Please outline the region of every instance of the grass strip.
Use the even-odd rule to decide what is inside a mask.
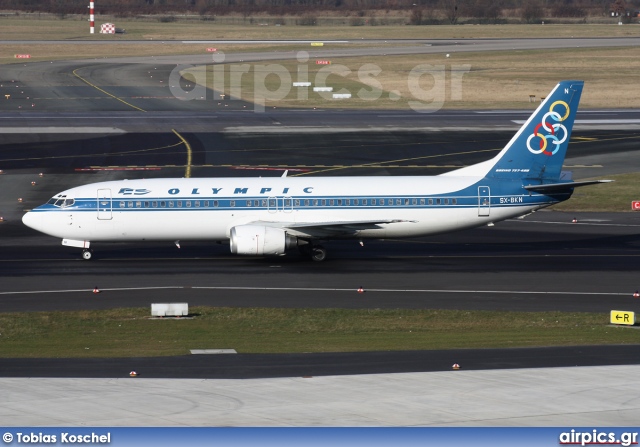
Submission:
[[[370,57],[313,58],[307,63],[287,60],[252,63],[231,64],[217,68],[225,73],[225,98],[238,97],[251,103],[264,96],[266,107],[277,107],[373,109],[407,109],[434,111],[441,109],[511,109],[534,110],[559,80],[580,79],[586,82],[579,108],[633,108],[637,106],[636,96],[630,93],[640,89],[640,82],[637,73],[640,68],[640,48],[574,48],[550,50],[504,51],[465,53],[463,46],[459,53],[441,54],[393,55]],[[215,72],[212,66],[198,66],[181,72],[187,79],[210,88],[219,87],[220,72]],[[332,87],[334,92],[328,93],[311,91],[315,86]],[[291,82],[310,81],[313,87],[292,87]],[[333,93],[350,93],[351,99],[333,99]],[[316,65],[316,59],[329,59],[332,65]]]
[[[215,21],[197,20],[177,20],[169,23],[157,21],[116,18],[98,15],[96,19],[96,34],[89,34],[88,15],[70,16],[66,19],[48,18],[35,19],[23,16],[9,17],[0,17],[0,40],[173,40],[221,40],[225,39],[272,40],[298,39],[303,40],[379,39],[415,39],[524,38],[632,37],[638,35],[637,24],[618,26],[616,19],[607,24],[545,24],[445,25],[423,26],[389,25],[379,26],[349,26],[350,18],[345,16],[343,24],[308,26],[287,25],[283,26],[262,26],[263,21],[257,20],[252,23],[247,18],[227,16]],[[119,28],[126,28],[126,34],[111,35],[99,34],[101,23],[113,23]]]
[[[242,353],[353,352],[362,351],[409,350],[611,344],[640,343],[640,331],[608,326],[609,314],[599,313],[523,312],[443,310],[365,309],[287,309],[194,307],[189,310],[196,316],[191,319],[151,319],[149,308],[118,309],[97,311],[4,313],[0,315],[0,358],[31,357],[59,357],[63,358],[157,356],[186,355],[192,349],[232,348]]]

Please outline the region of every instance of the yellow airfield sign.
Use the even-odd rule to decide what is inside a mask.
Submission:
[[[635,313],[628,311],[623,311],[611,310],[610,322],[611,324],[626,325],[635,325]]]

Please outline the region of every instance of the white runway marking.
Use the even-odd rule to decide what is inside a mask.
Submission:
[[[364,292],[371,293],[428,293],[493,294],[534,295],[539,294],[562,295],[588,295],[611,296],[630,296],[629,292],[596,292],[574,291],[541,291],[507,290],[484,290],[462,289],[385,289],[367,288]],[[115,288],[100,288],[100,292],[114,291],[118,291],[190,289],[203,290],[234,290],[257,291],[297,291],[320,292],[352,292],[357,291],[357,288],[316,288],[294,287],[275,287],[209,286],[160,286],[155,287]],[[10,291],[0,292],[0,295],[36,294],[55,293],[76,293],[80,292],[85,293],[92,292],[94,289],[85,289],[47,290],[25,291]]]
[[[113,127],[0,127],[0,134],[31,134],[35,133],[54,134],[58,134],[62,133],[67,134],[114,134],[112,133],[122,134],[127,133],[125,130]]]

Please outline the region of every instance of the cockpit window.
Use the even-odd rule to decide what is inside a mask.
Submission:
[[[74,205],[75,201],[74,199],[69,198],[68,199],[66,195],[60,195],[62,196],[58,196],[54,197],[47,202],[47,204],[53,205],[59,207],[68,207]]]

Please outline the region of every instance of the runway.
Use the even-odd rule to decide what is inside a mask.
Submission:
[[[148,307],[151,302],[185,301],[192,305],[264,307],[429,308],[531,311],[608,312],[612,307],[638,308],[631,294],[640,287],[637,279],[640,218],[632,213],[564,213],[548,211],[467,232],[422,239],[374,241],[361,247],[355,242],[328,243],[330,257],[324,264],[308,263],[295,256],[252,259],[233,257],[223,245],[187,243],[180,248],[161,244],[97,244],[95,260],[88,263],[57,240],[31,232],[20,223],[22,213],[72,185],[122,178],[184,176],[188,141],[194,176],[278,175],[289,169],[291,175],[377,175],[436,174],[492,157],[506,142],[531,111],[445,111],[428,115],[387,111],[270,110],[259,114],[244,110],[247,104],[232,100],[226,110],[212,110],[212,101],[180,102],[148,77],[146,71],[154,68],[165,81],[175,63],[198,63],[200,56],[138,60],[72,61],[9,67],[3,75],[1,93],[19,79],[17,102],[0,102],[0,210],[5,221],[0,224],[0,304],[4,312]],[[90,414],[59,417],[46,408],[30,417],[18,401],[41,401],[48,390],[65,389],[65,379],[43,379],[31,395],[17,377],[93,377],[77,388],[81,400],[88,399],[97,382],[102,389],[114,385],[120,394],[132,386],[119,381],[132,369],[141,369],[140,390],[165,386],[153,381],[168,378],[207,380],[207,390],[230,386],[224,393],[243,403],[236,393],[247,385],[276,394],[283,381],[219,383],[212,380],[290,378],[286,384],[321,382],[329,401],[358,400],[344,389],[356,382],[379,392],[400,379],[390,373],[418,373],[401,386],[400,401],[407,402],[417,383],[437,383],[461,390],[460,377],[477,390],[486,380],[508,384],[550,375],[560,390],[582,378],[581,392],[587,394],[595,383],[624,395],[626,374],[637,374],[638,346],[616,347],[543,348],[528,350],[455,351],[197,358],[84,360],[5,359],[0,366],[0,383],[13,394],[4,408],[7,425],[126,424],[122,418],[92,409]],[[444,418],[425,410],[441,404],[443,397],[420,393],[424,400],[415,406],[406,404],[395,419],[393,406],[382,405],[376,415],[347,417],[329,403],[314,417],[309,416],[315,401],[283,399],[271,421],[225,408],[198,418],[192,409],[175,418],[152,412],[159,395],[141,401],[141,418],[128,418],[130,425],[208,423],[214,415],[222,425],[540,425],[557,424],[558,407],[504,416],[514,404],[506,397],[495,413],[488,413],[489,396],[476,395],[479,412],[484,401],[485,418],[470,413]],[[635,171],[639,157],[640,112],[636,110],[580,111],[566,163],[577,179]],[[603,404],[587,417],[565,409],[566,423],[626,425],[638,414],[637,404],[614,398],[615,416]],[[397,51],[452,51],[461,45],[442,41],[435,46],[399,47]],[[509,47],[515,42],[466,42],[465,52]],[[544,404],[545,380],[533,381],[525,391]],[[522,41],[519,48],[548,48],[570,42]],[[470,371],[452,378],[449,368],[457,361]],[[226,60],[262,60],[266,56],[241,54]],[[577,365],[594,368],[556,369],[568,377],[565,383],[549,367],[564,368]],[[193,382],[175,382],[180,389],[193,394]],[[613,41],[583,40],[580,44],[611,45]],[[106,407],[117,412],[123,405],[112,399]],[[293,406],[301,411],[297,419],[283,408]],[[296,56],[293,52],[267,55],[276,59]],[[515,392],[508,386],[499,387],[503,397]],[[471,370],[489,370],[478,380]],[[34,98],[39,98],[37,112],[29,108]],[[97,297],[90,293],[96,285],[104,291]],[[637,45],[637,39],[629,39],[619,45]],[[371,397],[370,405],[386,401]],[[593,394],[584,402],[594,405]],[[407,415],[420,414],[420,421]]]

